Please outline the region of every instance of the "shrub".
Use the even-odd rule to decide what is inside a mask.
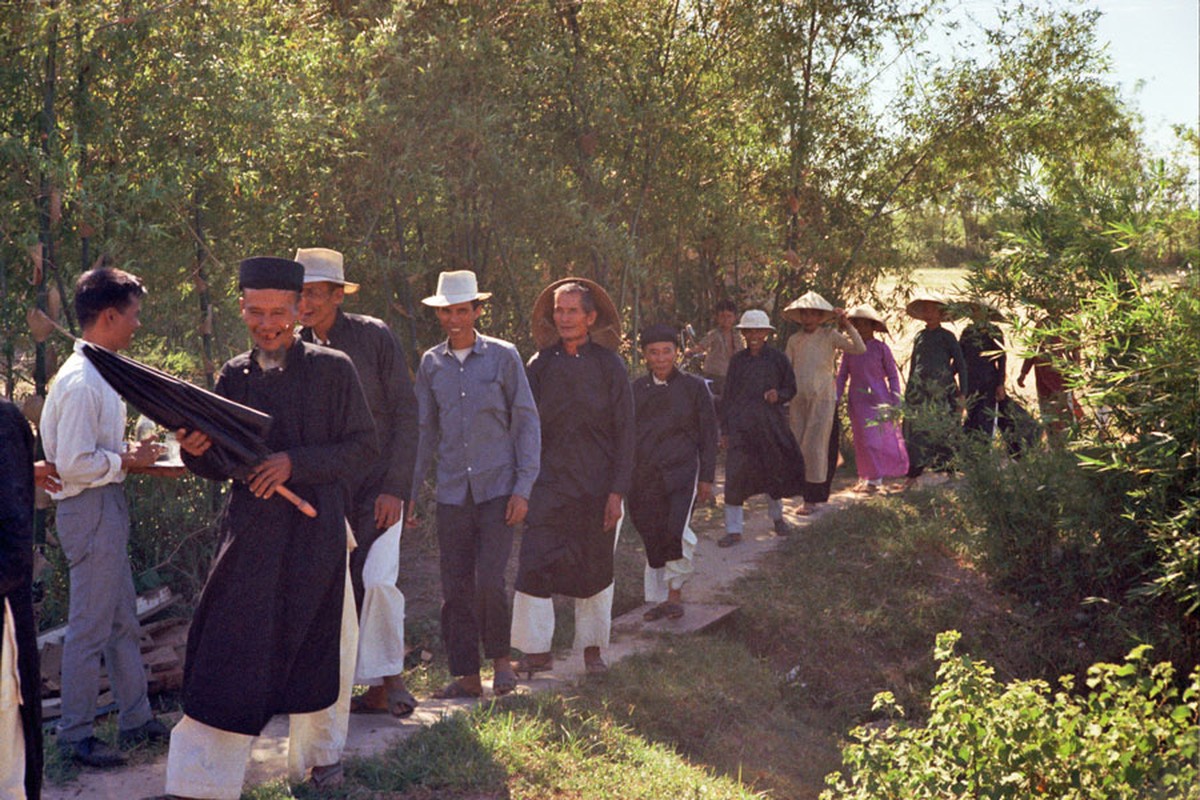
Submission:
[[[1006,686],[997,682],[989,665],[953,653],[960,634],[952,631],[939,635],[934,656],[940,663],[927,725],[907,724],[889,692],[876,696],[876,707],[891,712],[897,719],[887,727],[858,727],[850,733],[854,741],[843,748],[844,773],[829,774],[822,800],[849,800],[1049,797],[1058,800],[1117,800],[1121,798],[1200,798],[1200,770],[1196,762],[1199,737],[1200,668],[1192,672],[1186,688],[1178,689],[1170,663],[1148,664],[1146,645],[1132,650],[1123,664],[1095,663],[1087,673],[1088,694],[1075,695],[1072,678],[1061,678],[1058,692],[1042,681],[1016,681]]]

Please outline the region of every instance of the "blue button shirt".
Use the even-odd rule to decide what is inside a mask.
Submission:
[[[528,498],[539,471],[541,443],[539,417],[520,356],[513,344],[476,332],[475,342],[463,362],[458,359],[446,341],[426,351],[419,366],[415,384],[419,413],[419,438],[413,492],[414,497],[436,453],[437,503],[464,505],[469,494],[476,503],[513,494]]]

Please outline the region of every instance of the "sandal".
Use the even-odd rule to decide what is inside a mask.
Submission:
[[[434,692],[433,697],[437,699],[479,699],[482,695],[482,688],[478,691],[466,688],[457,680],[453,680],[443,688]]]
[[[528,655],[521,657],[514,667],[514,671],[518,676],[524,672],[527,680],[532,679],[534,673],[552,671],[554,667],[554,661],[552,656],[546,656],[546,660],[534,660]]]
[[[388,708],[380,706],[369,705],[365,695],[352,696],[349,713],[354,714],[366,715],[383,714],[388,713]]]
[[[665,618],[669,620],[676,620],[680,619],[684,616],[685,610],[683,604],[672,602],[667,602],[661,606]]]
[[[494,674],[492,687],[494,695],[499,696],[507,695],[512,692],[517,688],[519,679],[516,671],[505,671]]]
[[[590,661],[585,661],[585,671],[588,676],[598,676],[607,674],[609,670],[608,666],[602,659],[598,658],[596,660]]]
[[[720,538],[717,543],[719,547],[728,548],[741,542],[742,538],[742,534],[738,533],[728,533]]]
[[[643,619],[648,622],[656,621],[666,616],[666,609],[667,603],[663,602],[648,609],[643,615]]]
[[[344,782],[344,772],[341,760],[331,765],[312,767],[307,783],[317,790],[333,789],[341,786]]]
[[[395,717],[402,718],[412,715],[419,704],[415,697],[405,688],[396,687],[387,689],[387,710]]]

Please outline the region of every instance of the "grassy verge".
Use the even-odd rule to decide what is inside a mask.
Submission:
[[[324,796],[346,798],[572,798],[750,797],[813,798],[825,787],[824,776],[840,768],[840,745],[851,726],[874,720],[871,702],[877,692],[890,691],[918,720],[925,711],[936,668],[932,652],[937,633],[953,628],[964,632],[960,649],[993,665],[1000,680],[1077,673],[1097,659],[1120,660],[1129,642],[1119,627],[1078,609],[1031,606],[992,591],[969,560],[967,522],[952,492],[937,490],[869,500],[815,521],[731,590],[730,597],[742,610],[720,630],[700,637],[665,640],[657,650],[619,662],[603,681],[588,681],[568,696],[511,697],[442,721],[381,756],[352,764],[345,788]],[[624,539],[618,559],[619,604],[636,604],[641,579],[636,536]],[[266,786],[247,796],[267,800],[283,796],[281,787]],[[300,787],[297,797],[318,797]],[[701,527],[716,524],[699,516]]]

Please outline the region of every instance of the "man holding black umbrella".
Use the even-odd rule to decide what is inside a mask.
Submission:
[[[140,651],[135,592],[127,547],[130,527],[128,509],[122,483],[128,470],[153,464],[162,448],[149,442],[125,443],[126,409],[124,402],[82,353],[85,341],[115,351],[127,349],[138,326],[144,288],[136,276],[117,269],[101,268],[84,273],[77,281],[74,306],[83,331],[73,353],[60,368],[50,389],[41,418],[40,431],[47,460],[56,464],[62,485],[50,494],[57,504],[55,532],[69,564],[69,608],[62,667],[62,716],[58,726],[58,744],[68,758],[92,767],[114,767],[125,763],[120,751],[92,735],[98,693],[100,663],[102,655],[119,709],[119,743],[125,747],[147,738],[165,738],[168,730],[152,716]]]
[[[252,742],[274,714],[290,713],[289,776],[299,780],[311,767],[313,783],[323,788],[339,783],[352,665],[341,659],[342,633],[357,629],[348,577],[345,494],[361,464],[371,464],[376,454],[374,424],[352,363],[343,353],[301,341],[294,332],[305,270],[299,262],[278,258],[250,258],[239,265],[240,308],[255,347],[223,365],[215,393],[271,415],[273,422],[266,441],[273,452],[251,469],[245,481],[236,481],[222,524],[222,544],[189,631],[183,693],[184,717],[172,732],[166,788],[174,797],[239,798]],[[180,438],[185,462],[196,475],[224,481],[234,475],[206,435],[193,431]],[[318,510],[311,520],[277,494],[283,483]]]

